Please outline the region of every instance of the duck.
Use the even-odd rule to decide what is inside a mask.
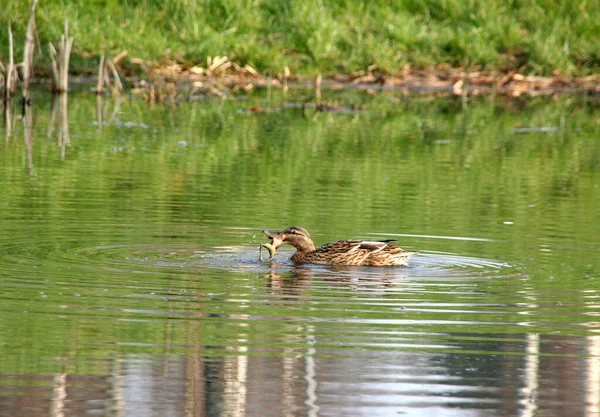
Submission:
[[[316,248],[312,238],[307,230],[299,226],[291,226],[284,230],[275,232],[267,230],[262,231],[271,241],[270,246],[275,250],[285,243],[292,246],[297,250],[290,259],[296,264],[306,264],[352,266],[388,266],[399,265],[408,266],[408,260],[417,253],[407,251],[391,244],[396,240],[341,240],[328,243]]]

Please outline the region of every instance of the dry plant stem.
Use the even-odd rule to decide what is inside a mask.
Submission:
[[[64,49],[62,59],[63,57],[62,76],[62,82],[61,86],[63,91],[68,91],[68,72],[70,56],[73,40],[73,38],[69,38],[68,33],[68,22],[69,21],[65,20],[65,32],[64,37],[62,37]]]
[[[259,76],[259,74],[254,68],[247,64],[242,68],[245,70],[253,76]]]
[[[212,60],[212,64],[206,69],[210,72],[214,71],[221,66],[228,62],[228,57],[224,56],[225,57],[216,57]]]
[[[114,89],[118,91],[119,92],[123,90],[123,85],[121,81],[116,68],[112,60],[108,59],[107,62],[110,69],[112,73],[114,81]]]
[[[110,79],[109,72],[107,67],[106,60],[103,68],[103,86],[105,87],[109,87],[110,85]]]
[[[68,33],[68,21],[65,21],[65,32],[61,37],[57,52],[56,48],[51,44],[49,45],[50,49],[52,67],[53,71],[54,91],[60,93],[68,91],[68,72],[71,49],[73,42],[73,38],[69,38]]]
[[[316,79],[315,84],[315,92],[316,100],[317,104],[320,103],[321,97],[321,86],[322,78],[321,74],[319,74]]]
[[[35,11],[38,1],[39,0],[32,0],[29,16],[29,20],[26,35],[23,64],[23,92],[24,98],[28,97],[29,80],[33,72],[33,58],[35,46],[35,34],[36,30],[35,15]]]
[[[7,100],[10,98],[15,89],[15,85],[14,74],[15,70],[14,63],[14,51],[12,31],[10,21],[8,26],[9,42],[9,61],[6,73],[6,82],[4,94],[4,98]]]
[[[59,80],[59,71],[57,62],[55,57],[58,55],[56,49],[52,43],[49,43],[50,56],[52,71],[52,89],[54,93],[58,90]]]
[[[104,70],[105,64],[105,56],[101,54],[100,61],[100,62],[98,70],[98,75],[96,91],[97,94],[101,94],[103,91]]]
[[[121,52],[112,60],[115,65],[119,63],[118,62],[124,58],[128,55],[128,51],[125,50]]]
[[[284,68],[283,81],[283,91],[284,93],[288,91],[288,80],[290,76],[290,71],[288,66],[285,66]]]

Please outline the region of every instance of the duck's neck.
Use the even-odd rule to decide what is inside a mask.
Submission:
[[[314,244],[311,240],[308,244],[302,246],[298,246],[294,245],[297,250],[293,255],[291,259],[294,263],[299,264],[310,263],[309,259],[311,256],[311,252],[315,250]]]
[[[304,239],[300,240],[297,240],[289,243],[299,251],[296,253],[305,253],[310,252],[315,250],[315,246],[313,241],[310,239]]]
[[[302,252],[298,251],[292,255],[291,260],[296,264],[302,264],[307,263],[306,259],[306,252]]]

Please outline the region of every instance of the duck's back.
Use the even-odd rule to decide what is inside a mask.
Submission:
[[[406,262],[415,254],[412,252],[408,252],[391,244],[392,240],[376,241],[354,240],[342,240],[324,244],[311,252],[305,253],[296,253],[292,258],[295,263],[309,263],[325,265],[374,266],[397,265],[406,265]]]

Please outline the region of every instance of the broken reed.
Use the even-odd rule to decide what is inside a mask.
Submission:
[[[21,65],[22,74],[23,102],[28,103],[29,99],[28,94],[29,80],[33,72],[33,58],[35,46],[35,34],[36,30],[35,17],[35,9],[39,0],[32,0],[31,4],[24,48],[24,54],[23,61]],[[9,61],[6,69],[0,62],[0,70],[2,70],[2,74],[0,74],[0,92],[2,92],[2,99],[5,101],[10,100],[16,91],[18,78],[17,66],[14,61],[14,43],[11,23],[9,20],[8,25]]]
[[[16,90],[17,80],[17,73],[16,68],[14,64],[14,51],[13,38],[11,25],[10,21],[8,25],[9,49],[9,61],[5,71],[4,72],[4,76],[2,81],[3,93],[3,100],[9,100],[13,94]]]
[[[68,21],[65,19],[65,31],[61,38],[56,49],[52,43],[49,43],[50,55],[53,79],[52,91],[56,93],[63,93],[68,91],[68,72],[70,56],[73,42],[73,38],[68,36]]]
[[[35,34],[36,30],[35,11],[38,1],[39,0],[32,0],[32,1],[29,13],[29,19],[26,34],[22,70],[22,76],[23,96],[26,103],[29,97],[28,88],[29,90],[29,82],[30,78],[33,74],[33,63],[35,44]]]
[[[112,75],[113,81],[113,90],[112,88],[113,95],[119,94],[123,89],[123,85],[120,78],[114,61],[110,59],[106,59],[104,55],[101,55],[100,60],[98,71],[98,75],[97,84],[95,91],[98,94],[102,94],[105,86],[110,86],[110,81],[108,73],[109,69]],[[124,51],[115,58],[115,62],[128,54]]]

